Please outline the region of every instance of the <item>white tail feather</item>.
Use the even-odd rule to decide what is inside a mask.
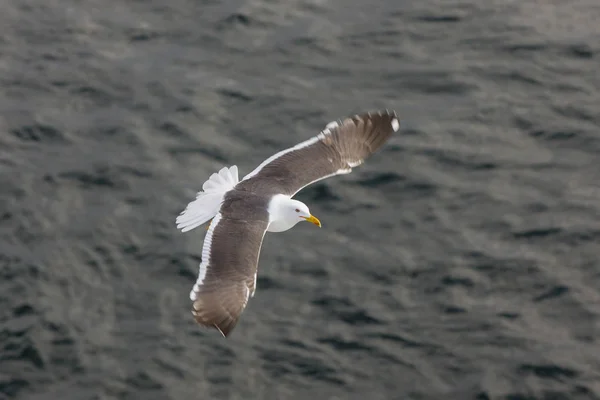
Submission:
[[[224,196],[226,192],[230,190],[239,182],[237,165],[229,168],[225,167],[221,169],[218,173],[213,173],[210,177],[202,186],[202,191],[198,192],[196,199],[188,204],[186,209],[176,218],[177,228],[184,232],[189,231],[203,224],[213,218],[218,212]]]

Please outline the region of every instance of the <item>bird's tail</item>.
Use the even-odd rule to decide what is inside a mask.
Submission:
[[[205,181],[202,187],[202,191],[198,192],[196,199],[188,204],[185,210],[176,219],[177,228],[184,232],[189,231],[203,224],[213,218],[218,212],[226,192],[230,190],[239,182],[237,165],[229,168],[225,167],[221,169],[218,173],[213,173],[207,181]]]

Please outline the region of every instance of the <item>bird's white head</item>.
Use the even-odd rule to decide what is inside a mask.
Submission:
[[[321,223],[318,218],[312,215],[308,207],[300,201],[292,199],[286,196],[278,195],[273,198],[269,206],[269,209],[271,221],[270,222],[269,231],[278,232],[284,231],[289,229],[296,225],[298,222],[307,221],[321,227]]]
[[[321,223],[316,217],[312,215],[307,205],[297,200],[291,199],[287,203],[285,207],[285,211],[289,219],[292,220],[300,221],[304,220],[312,223],[320,227],[321,227]]]

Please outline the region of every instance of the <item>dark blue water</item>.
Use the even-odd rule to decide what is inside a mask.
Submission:
[[[0,3],[0,399],[162,399],[340,399],[575,400],[600,398],[600,75],[600,3],[593,1],[377,1],[224,1],[26,0]],[[403,127],[382,150],[349,175],[333,178],[304,189],[298,196],[324,224],[322,230],[303,224],[288,232],[267,235],[261,255],[257,291],[229,340],[194,324],[188,293],[196,278],[205,229],[180,234],[174,220],[211,173],[235,163],[243,176],[271,154],[315,135],[328,122],[353,113],[381,108],[396,109]]]

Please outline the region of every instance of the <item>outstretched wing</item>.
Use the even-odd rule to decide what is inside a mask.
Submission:
[[[254,196],[233,191],[227,194],[219,212],[211,222],[203,244],[202,257],[197,281],[189,295],[193,303],[192,313],[199,324],[218,329],[226,338],[234,328],[248,301],[255,292],[258,261],[264,235],[268,226],[268,213],[263,203],[264,199]]]
[[[366,113],[339,121],[330,122],[321,133],[314,137],[295,146],[282,151],[267,159],[254,170],[243,178],[236,188],[257,192],[273,194],[280,193],[292,196],[304,187],[319,180],[332,176],[351,172],[352,168],[361,164],[366,158],[377,150],[387,141],[391,134],[399,129],[399,122],[395,112],[385,111]]]

